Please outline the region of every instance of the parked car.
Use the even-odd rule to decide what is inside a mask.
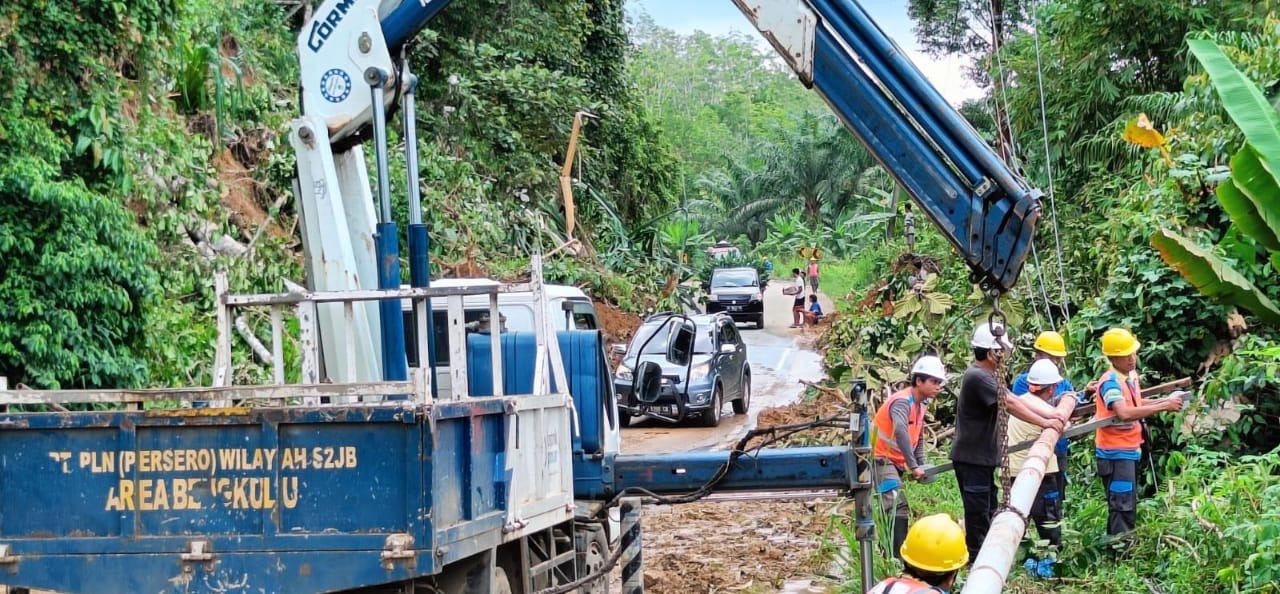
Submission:
[[[750,267],[735,267],[713,269],[707,288],[706,313],[710,314],[723,312],[731,317],[734,321],[753,324],[758,328],[764,328],[763,288],[757,269]]]
[[[723,404],[731,401],[734,414],[746,414],[750,403],[751,375],[746,346],[731,317],[724,314],[701,314],[692,316],[664,313],[649,317],[636,332],[616,370],[615,381],[621,425],[626,427],[634,416],[646,416],[672,422],[698,418],[703,426],[714,427],[720,423]],[[635,369],[645,362],[653,362],[661,367],[661,388],[653,402],[640,402],[635,395]],[[672,360],[672,352],[684,351],[687,364]]]

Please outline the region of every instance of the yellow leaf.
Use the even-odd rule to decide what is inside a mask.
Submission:
[[[1145,148],[1158,148],[1167,144],[1164,136],[1158,131],[1153,126],[1145,113],[1141,113],[1138,117],[1128,122],[1122,136],[1125,141]]]

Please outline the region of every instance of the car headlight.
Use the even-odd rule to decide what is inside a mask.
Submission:
[[[749,300],[751,302],[758,302],[762,300],[762,296],[758,293],[754,293],[750,295]]]
[[[615,378],[625,381],[631,381],[633,377],[632,369],[624,363],[620,363],[616,369],[615,374]]]
[[[708,294],[707,298],[706,298],[708,302],[718,302],[718,295],[717,295],[713,293],[712,294]]]
[[[691,382],[700,380],[705,378],[709,375],[710,367],[710,361],[691,366],[689,377]]]

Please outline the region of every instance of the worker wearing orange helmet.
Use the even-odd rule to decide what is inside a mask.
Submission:
[[[969,562],[969,556],[962,527],[947,514],[936,514],[919,519],[911,528],[905,540],[897,551],[904,564],[904,575],[885,579],[869,590],[866,594],[933,594],[949,592],[955,583],[959,570]]]
[[[1144,439],[1142,424],[1144,419],[1162,412],[1180,410],[1183,404],[1181,396],[1175,395],[1160,401],[1147,401],[1142,397],[1139,382],[1137,353],[1141,345],[1134,335],[1127,329],[1113,328],[1104,333],[1101,339],[1101,350],[1110,362],[1110,368],[1099,378],[1096,398],[1096,418],[1101,419],[1116,417],[1124,422],[1099,428],[1095,434],[1097,467],[1105,488],[1109,512],[1107,530],[1108,535],[1120,535],[1133,530],[1136,524],[1136,509],[1138,494],[1136,489],[1137,469]]]
[[[890,396],[877,410],[873,422],[876,429],[876,438],[873,450],[875,461],[873,477],[884,514],[894,513],[893,551],[898,551],[907,535],[910,511],[903,485],[903,477],[921,481],[925,479],[922,434],[928,404],[936,397],[945,383],[947,374],[942,360],[935,355],[921,356],[913,365],[909,377],[910,385]]]

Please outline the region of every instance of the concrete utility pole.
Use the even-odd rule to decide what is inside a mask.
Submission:
[[[1054,455],[1054,446],[1059,439],[1061,432],[1046,428],[1031,448],[1026,461],[1017,476],[1010,491],[1009,508],[996,515],[987,536],[974,562],[961,594],[1000,594],[1004,585],[1026,528],[1028,515],[1045,474],[1047,460]],[[1077,404],[1075,397],[1061,398],[1056,410],[1069,416]]]

